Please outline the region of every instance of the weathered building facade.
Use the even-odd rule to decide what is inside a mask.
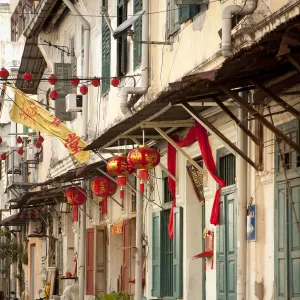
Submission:
[[[81,165],[69,154],[58,139],[46,134],[42,149],[27,179],[33,186],[11,204],[11,208],[21,210],[39,206],[40,217],[37,222],[42,236],[31,235],[27,227],[28,266],[25,273],[23,295],[35,300],[49,282],[52,295],[62,295],[67,286],[79,284],[79,296],[87,299],[116,291],[139,295],[138,286],[147,299],[297,299],[300,293],[299,270],[300,217],[299,138],[299,1],[201,2],[192,5],[186,1],[131,0],[125,1],[41,1],[28,1],[31,19],[26,20],[18,37],[12,27],[12,37],[26,41],[16,87],[29,94],[37,94],[37,100],[75,132],[86,139],[92,157],[87,164]],[[118,191],[108,202],[108,215],[103,215],[99,206],[102,200],[91,193],[91,179],[107,173],[105,161],[121,152],[125,153],[143,143],[157,149],[161,156],[161,164],[151,171],[144,196],[140,196],[138,181],[133,174],[129,177],[124,200],[120,199]],[[74,219],[63,196],[66,187],[85,182],[88,199],[86,207],[79,209],[79,220]],[[207,130],[210,145],[203,154],[196,138],[183,147],[174,144],[172,138],[184,139],[197,122]],[[82,97],[83,104],[79,112],[68,111],[70,95],[79,94],[82,84],[88,85],[88,93]],[[168,224],[173,198],[167,176],[176,180],[174,219],[174,238],[169,239]],[[170,170],[168,142],[176,148],[175,172]],[[142,16],[131,24],[132,31],[121,31],[125,21],[143,10]],[[30,142],[25,146],[34,148],[38,134],[30,131],[21,135]],[[216,206],[220,209],[217,226],[211,225],[211,216]],[[218,204],[214,205],[219,184],[218,177],[224,181]],[[52,73],[58,77],[58,83],[52,87],[47,80]],[[71,86],[70,79],[76,75],[82,80],[78,87]],[[28,83],[21,79],[25,72],[33,74],[34,80]],[[100,87],[93,87],[90,83],[93,76],[100,79]],[[52,89],[58,90],[59,98],[53,101],[49,95]],[[20,12],[17,7],[11,21],[17,25]],[[110,84],[113,77],[121,80],[117,87]],[[209,148],[216,166],[209,163]]]

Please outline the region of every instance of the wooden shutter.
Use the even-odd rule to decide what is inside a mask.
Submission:
[[[106,93],[109,90],[110,86],[110,62],[111,56],[111,35],[110,30],[104,18],[102,18],[102,77],[106,78],[102,81],[102,94]],[[106,7],[107,7],[107,3],[103,2]]]
[[[135,69],[141,64],[142,50],[142,44],[140,43],[134,42],[134,69]],[[142,18],[140,18],[134,25],[134,39],[138,41],[141,41],[142,39]],[[134,14],[142,10],[142,0],[135,0],[134,3]]]
[[[96,271],[95,278],[98,280],[95,280],[95,295],[100,296],[104,295],[106,292],[106,248],[107,244],[106,239],[107,239],[106,234],[106,226],[97,226],[96,229],[96,250],[97,248],[96,255]]]
[[[217,260],[216,264],[217,278],[217,298],[221,300],[226,300],[226,279],[225,258],[225,221],[224,216],[225,218],[224,196],[221,196],[220,201],[219,225],[217,229],[217,235],[216,233],[217,243]]]
[[[179,24],[181,24],[192,18],[200,12],[200,5],[184,5],[179,8]]]
[[[157,297],[161,297],[162,295],[162,289],[161,266],[162,260],[161,257],[161,242],[162,236],[161,238],[162,220],[162,213],[160,212],[154,212],[152,215],[152,296]]]
[[[90,228],[86,230],[86,295],[94,295],[94,228]]]
[[[57,82],[54,87],[57,92],[58,90],[59,97],[55,102],[55,116],[61,120],[62,121],[68,121],[72,120],[72,116],[73,117],[71,112],[66,112],[66,104],[65,99],[66,95],[72,93],[72,86],[66,81],[60,79],[62,79],[71,78],[72,74],[72,68],[71,64],[67,63],[54,63],[54,73],[57,77],[58,78]]]
[[[175,232],[174,230],[173,251],[173,297],[179,299],[177,298],[182,298],[182,284],[183,278],[182,280],[183,266],[183,208],[181,207],[176,207],[174,210],[174,226]]]
[[[129,288],[129,259],[130,251],[129,247],[131,246],[130,243],[130,230],[129,221],[128,219],[123,221],[123,248],[124,246],[123,253],[122,273],[122,291],[127,292],[128,292]]]

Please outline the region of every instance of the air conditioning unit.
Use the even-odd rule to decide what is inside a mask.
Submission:
[[[178,5],[198,5],[202,4],[209,3],[209,0],[175,0],[177,6]]]
[[[30,163],[37,163],[37,159],[36,155],[38,151],[38,149],[33,145],[28,145],[25,150],[24,159],[25,162]]]
[[[40,233],[41,229],[41,222],[36,220],[31,220],[28,222],[28,226],[27,235],[31,235],[33,234]]]
[[[15,199],[19,196],[23,194],[24,194],[24,190],[19,187],[11,187],[13,183],[22,182],[23,182],[23,179],[21,175],[17,175],[15,174],[14,176],[10,175],[8,176],[7,181],[7,199],[8,201],[14,199]],[[10,187],[12,188],[9,188]]]
[[[66,101],[66,112],[78,112],[82,111],[82,95],[70,94],[68,94],[65,99]]]

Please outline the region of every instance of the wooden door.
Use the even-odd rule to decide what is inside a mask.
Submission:
[[[86,230],[86,295],[94,295],[94,228],[90,228]]]

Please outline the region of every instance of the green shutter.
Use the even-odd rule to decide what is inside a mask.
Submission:
[[[106,78],[102,81],[102,94],[106,93],[110,88],[110,70],[111,50],[111,35],[110,30],[104,18],[102,18],[102,77]]]
[[[162,293],[161,288],[162,288],[161,267],[162,260],[161,259],[161,242],[162,238],[161,234],[162,224],[162,213],[160,212],[154,212],[152,215],[152,296],[157,297],[161,297]]]
[[[28,127],[25,125],[23,125],[23,134],[28,135],[29,127]]]
[[[181,24],[192,18],[197,15],[200,11],[200,5],[183,5],[185,6],[180,6],[179,11],[179,24]]]
[[[182,247],[183,243],[183,208],[181,207],[176,207],[174,210],[174,225],[175,231],[174,229],[173,251],[173,297],[179,299],[177,298],[182,298],[182,285],[183,277],[182,279],[183,267],[183,251]]]
[[[142,50],[142,44],[140,43],[134,42],[134,69],[135,69],[141,64]],[[142,18],[140,18],[134,25],[134,39],[137,41],[141,41],[142,39]],[[134,14],[142,10],[142,0],[135,0],[134,3]]]

